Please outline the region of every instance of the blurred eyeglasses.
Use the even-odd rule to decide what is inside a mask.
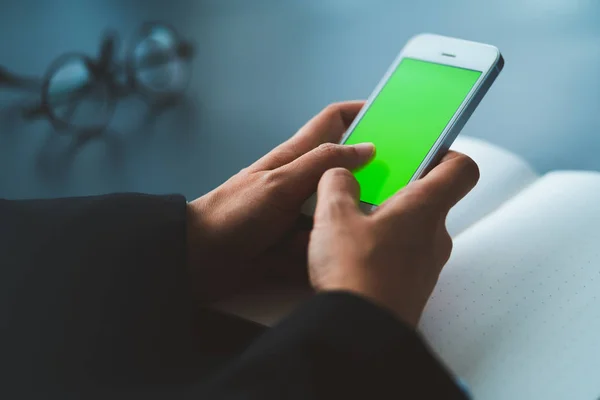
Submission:
[[[194,51],[192,44],[183,40],[173,28],[163,23],[145,23],[140,29],[127,53],[125,60],[120,64],[115,61],[118,36],[112,33],[106,34],[102,41],[97,59],[93,59],[82,53],[67,53],[57,58],[50,66],[42,80],[17,75],[0,67],[0,85],[32,90],[41,90],[41,102],[25,109],[24,114],[26,118],[47,117],[58,131],[72,130],[87,132],[96,132],[105,129],[112,116],[118,99],[133,93],[139,93],[159,102],[168,101],[181,95],[187,87],[191,76],[191,61]]]

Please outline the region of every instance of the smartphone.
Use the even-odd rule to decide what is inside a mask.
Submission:
[[[376,147],[376,155],[367,165],[353,172],[361,187],[360,206],[365,212],[370,212],[412,181],[419,179],[443,157],[504,66],[503,57],[497,48],[490,45],[432,34],[421,34],[410,39],[369,98],[364,106],[342,138],[341,143],[350,145],[365,142],[373,142]],[[303,213],[313,216],[317,196],[313,196],[303,207]]]

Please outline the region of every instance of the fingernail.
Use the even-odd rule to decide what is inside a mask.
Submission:
[[[366,161],[372,158],[375,152],[375,147],[373,143],[360,143],[358,144],[352,145],[352,146],[355,150],[361,159],[365,160]]]

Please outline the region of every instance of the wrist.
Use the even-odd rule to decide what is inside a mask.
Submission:
[[[204,216],[202,204],[199,200],[202,199],[198,199],[187,203],[186,210],[186,228],[187,250],[187,256],[188,266],[191,267],[197,257],[197,252],[195,251],[200,243],[204,242],[206,236],[203,218]]]
[[[210,274],[211,264],[212,266],[210,251],[210,229],[207,220],[208,213],[205,202],[202,197],[187,203],[186,208],[186,237],[187,241],[186,245],[187,267],[201,300],[211,299],[210,286],[206,283],[211,281]]]

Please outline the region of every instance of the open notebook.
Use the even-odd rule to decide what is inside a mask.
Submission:
[[[553,172],[540,177],[522,160],[509,152],[477,139],[460,137],[452,147],[471,156],[480,166],[481,178],[477,187],[453,209],[448,218],[448,228],[454,239],[454,249],[422,317],[419,328],[428,343],[454,373],[466,381],[476,399],[600,399],[600,173],[565,171]],[[309,293],[301,289],[274,288],[255,294],[250,294],[219,305],[219,308],[265,324],[272,324],[289,312]]]

